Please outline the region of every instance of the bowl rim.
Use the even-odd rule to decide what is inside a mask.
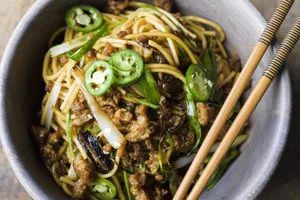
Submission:
[[[32,179],[24,168],[17,156],[17,150],[13,145],[9,133],[8,123],[6,119],[7,110],[5,105],[6,99],[6,85],[8,78],[11,62],[13,59],[15,51],[20,40],[26,29],[27,25],[32,23],[38,15],[40,10],[48,6],[50,2],[55,0],[37,0],[29,9],[19,22],[8,42],[3,55],[0,66],[0,127],[2,131],[0,137],[5,155],[16,177],[28,193],[33,199],[40,199],[43,193],[44,193],[42,189],[38,187],[36,183]],[[286,104],[285,102],[284,112],[288,113],[284,121],[286,126],[282,127],[281,140],[277,142],[277,152],[274,152],[268,164],[270,167],[268,173],[263,176],[256,182],[256,186],[248,187],[247,192],[244,193],[243,199],[251,200],[256,198],[264,188],[274,172],[279,162],[285,146],[290,127],[292,103],[292,90],[288,89],[285,94]],[[266,27],[266,20],[253,4],[249,1],[243,1],[244,7],[253,12],[253,16],[260,22],[260,26]],[[285,88],[291,88],[291,78],[286,67],[281,76],[284,81]],[[279,48],[279,42],[275,39],[272,45],[274,52]]]

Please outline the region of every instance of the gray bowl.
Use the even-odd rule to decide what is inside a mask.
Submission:
[[[27,130],[33,122],[40,107],[44,85],[41,78],[43,57],[47,49],[47,42],[53,32],[64,24],[64,14],[70,6],[78,4],[89,4],[103,8],[107,2],[99,0],[38,0],[27,13],[21,21],[12,36],[4,54],[1,65],[0,82],[0,111],[1,139],[6,155],[15,174],[29,194],[35,199],[66,199],[67,197],[57,185],[41,162]],[[284,147],[288,133],[291,110],[291,89],[290,80],[287,70],[282,70],[280,78],[276,79],[253,114],[251,119],[250,138],[243,148],[242,154],[230,168],[213,190],[202,195],[200,199],[209,199],[216,200],[223,199],[233,200],[254,199],[263,188],[274,171]],[[227,48],[233,53],[238,53],[244,63],[257,41],[266,24],[265,20],[249,1],[231,0],[177,0],[176,4],[182,13],[200,15],[217,22],[224,27],[227,34]],[[269,49],[258,68],[253,79],[253,84],[257,81],[263,70],[269,62],[273,54],[273,50]]]

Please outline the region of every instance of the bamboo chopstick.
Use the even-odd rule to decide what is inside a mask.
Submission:
[[[247,121],[254,110],[269,87],[271,83],[278,73],[285,61],[300,38],[300,17],[299,17],[296,24],[291,28],[288,34],[281,45],[279,49],[276,53],[273,59],[265,71],[255,87],[248,98],[241,110],[238,114],[230,128],[223,139],[213,156],[196,183],[194,187],[186,200],[193,200],[197,198],[201,193],[205,187],[211,177],[230,148],[231,144],[233,143],[239,132]]]
[[[235,106],[242,94],[250,80],[256,68],[263,56],[275,35],[290,9],[294,2],[294,0],[282,0],[276,9],[276,10],[272,17],[268,23],[267,27],[260,37],[259,41],[253,50],[240,75],[227,98],[216,119],[210,130],[204,140],[197,153],[195,158],[180,185],[173,199],[176,200],[182,200],[185,196],[189,188],[195,177],[198,173],[202,164],[209,152],[211,148],[218,136],[222,128],[226,122],[231,112]]]

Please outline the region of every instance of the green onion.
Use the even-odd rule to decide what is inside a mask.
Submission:
[[[67,116],[66,125],[66,132],[69,145],[69,148],[71,155],[75,157],[73,150],[72,136],[71,131],[71,116],[70,112]]]
[[[157,89],[156,88],[156,83],[149,69],[147,68],[145,68],[145,72],[144,73],[141,77],[137,84],[138,87],[143,94],[146,99],[153,104],[158,105],[159,105],[161,96]]]
[[[217,183],[221,178],[223,175],[225,171],[233,160],[239,155],[239,152],[236,150],[232,150],[230,153],[229,157],[228,157],[222,161],[221,165],[219,167],[215,172],[209,181],[206,187],[209,190],[211,190]]]
[[[102,25],[96,35],[88,41],[77,51],[74,54],[70,55],[70,58],[77,62],[90,50],[92,49],[95,44],[99,39],[107,34],[107,25]]]
[[[128,181],[129,179],[128,180],[128,175],[126,171],[124,169],[123,172],[123,178],[125,185],[126,190],[128,198],[128,200],[132,200],[132,196],[130,190]]]
[[[145,99],[139,99],[135,97],[131,96],[128,96],[128,98],[129,98],[134,102],[140,104],[141,104],[154,109],[158,109],[160,107],[157,105],[153,104],[149,102]]]
[[[112,179],[117,190],[118,196],[120,200],[126,200],[125,196],[122,189],[121,185],[117,177],[115,175],[111,177],[113,178]]]
[[[49,50],[51,54],[52,57],[56,57],[57,56],[68,52],[76,48],[80,47],[90,40],[93,36],[97,34],[100,31],[94,31],[96,32],[89,33],[75,39],[53,47]]]

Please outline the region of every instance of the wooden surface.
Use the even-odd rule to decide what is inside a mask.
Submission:
[[[288,61],[289,68],[291,72],[293,91],[293,118],[287,146],[279,165],[269,184],[258,198],[261,200],[289,200],[300,199],[300,191],[299,187],[300,181],[300,161],[299,157],[300,151],[300,144],[299,146],[300,136],[297,130],[300,130],[300,124],[298,120],[300,116],[300,105],[296,104],[300,101],[300,84],[295,84],[300,82],[300,74],[299,70],[300,60],[300,46],[299,43],[297,47],[293,52]],[[1,0],[0,13],[0,33],[1,37],[0,44],[0,58],[1,58],[5,47],[8,40],[15,27],[20,19],[31,5],[33,4],[34,0]],[[18,182],[9,166],[0,145],[0,200],[26,200],[30,198]],[[279,32],[278,36],[281,40],[296,19],[297,15],[300,15],[300,1],[296,0],[295,4],[287,19]],[[269,19],[275,8],[278,0],[251,0],[258,8],[262,12],[266,19]]]

